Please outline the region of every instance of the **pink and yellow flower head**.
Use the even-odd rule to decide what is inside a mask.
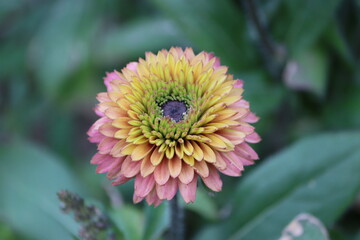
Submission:
[[[240,176],[245,165],[253,164],[258,157],[256,153],[247,143],[258,143],[261,139],[250,124],[257,121],[258,117],[250,111],[249,103],[242,98],[243,84],[242,80],[234,80],[232,75],[227,74],[227,67],[220,65],[220,61],[210,53],[202,52],[196,56],[191,48],[172,48],[168,51],[163,49],[156,55],[148,52],[145,59],[130,63],[120,72],[115,71],[107,74],[104,80],[108,92],[99,93],[97,98],[99,102],[95,110],[100,119],[95,122],[88,132],[90,141],[98,144],[98,151],[90,162],[97,165],[97,173],[108,173],[107,177],[114,180],[113,185],[122,184],[135,177],[133,201],[137,203],[145,198],[148,203],[156,206],[166,199],[171,200],[179,190],[186,203],[195,202],[198,179],[202,180],[208,188],[217,192],[221,190],[222,184],[219,172],[231,176]]]

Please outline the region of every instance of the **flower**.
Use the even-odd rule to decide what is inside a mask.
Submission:
[[[95,110],[99,118],[88,131],[90,141],[98,144],[98,151],[90,162],[97,165],[97,173],[108,173],[107,177],[114,180],[113,185],[122,184],[135,177],[133,199],[136,204],[145,198],[149,204],[159,205],[164,199],[171,200],[179,190],[186,203],[195,202],[198,177],[202,180],[208,188],[216,192],[221,191],[222,183],[219,172],[231,176],[240,176],[245,165],[253,164],[258,157],[257,153],[247,144],[260,142],[260,138],[249,123],[255,123],[259,118],[250,111],[248,102],[242,99],[243,85],[242,80],[234,80],[232,75],[227,74],[228,67],[220,65],[220,60],[211,53],[202,52],[196,56],[191,48],[182,49],[176,47],[169,50],[162,50],[156,55],[147,51],[145,59],[129,63],[121,72],[115,71],[107,74],[104,80],[108,92],[99,93],[97,97],[99,103]]]

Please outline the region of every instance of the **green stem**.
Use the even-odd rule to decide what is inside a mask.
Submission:
[[[184,210],[179,204],[178,200],[178,196],[176,195],[170,202],[171,222],[169,240],[184,240]]]

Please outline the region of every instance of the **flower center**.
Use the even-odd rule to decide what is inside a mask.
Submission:
[[[185,113],[186,113],[187,109],[186,105],[184,102],[180,101],[168,101],[161,106],[161,107],[163,111],[163,116],[167,117],[167,116],[174,120],[176,122],[178,122],[182,120]]]

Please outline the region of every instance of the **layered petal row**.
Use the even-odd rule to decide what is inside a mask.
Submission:
[[[157,205],[164,200],[171,200],[178,191],[187,203],[195,201],[197,185],[199,179],[210,189],[217,192],[223,187],[219,172],[231,176],[240,176],[245,166],[253,164],[259,157],[249,144],[259,142],[260,138],[251,124],[258,121],[258,117],[250,111],[250,105],[242,96],[244,83],[240,80],[234,80],[232,75],[227,73],[228,67],[220,65],[220,60],[210,53],[202,52],[196,56],[191,48],[172,48],[168,51],[164,49],[157,54],[147,53],[145,59],[130,63],[119,72],[115,71],[107,74],[104,80],[108,92],[99,93],[97,98],[99,102],[95,110],[99,118],[88,131],[89,140],[97,144],[98,151],[90,162],[97,165],[97,173],[107,173],[107,177],[113,181],[114,186],[135,178],[133,199],[136,204],[144,199],[150,204]]]

